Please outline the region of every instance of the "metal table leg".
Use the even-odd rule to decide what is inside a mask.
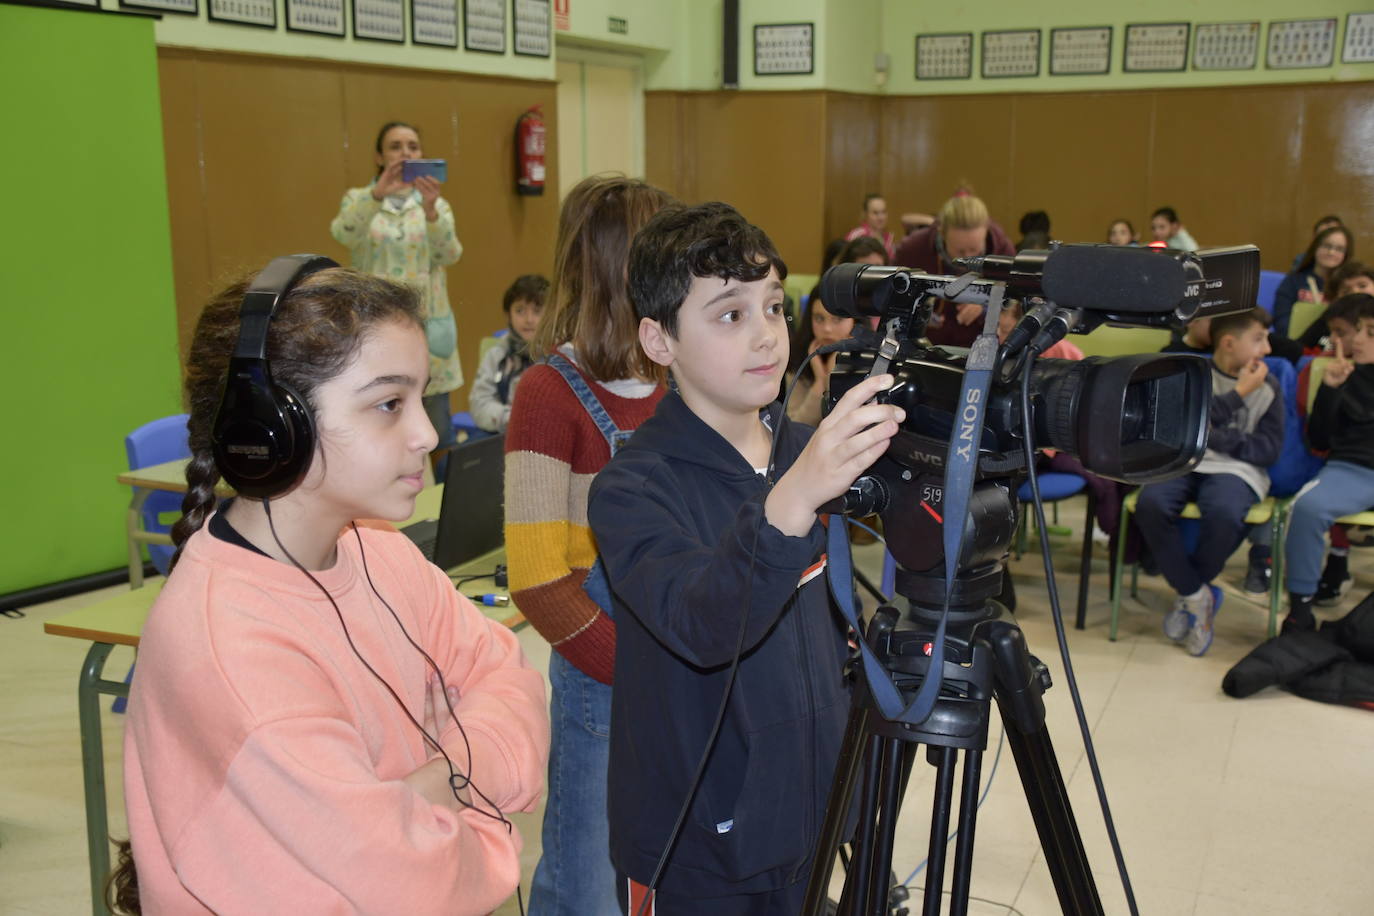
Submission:
[[[103,667],[113,647],[110,643],[95,642],[87,653],[79,679],[78,698],[91,889],[92,911],[95,916],[109,916],[104,900],[104,885],[110,870],[110,861],[102,731],[100,719],[100,698],[101,694],[128,697],[129,687],[125,683],[102,679]]]
[[[142,508],[152,491],[141,487],[134,487],[132,500],[126,516],[126,529],[128,544],[129,583],[131,588],[140,588],[143,584],[143,564],[140,545],[142,541]]]

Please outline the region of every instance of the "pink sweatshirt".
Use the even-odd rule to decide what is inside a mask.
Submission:
[[[129,827],[145,913],[288,913],[297,916],[346,913],[489,914],[514,892],[519,878],[520,834],[476,812],[433,806],[400,780],[431,757],[416,728],[350,648],[333,606],[299,570],[215,538],[204,528],[191,538],[176,570],[153,607],[141,641],[125,736],[125,788]],[[533,809],[543,784],[550,728],[542,676],[528,666],[512,633],[480,614],[405,537],[386,525],[359,524],[370,578],[414,639],[461,692],[455,709],[471,745],[471,759],[451,718],[439,739],[459,769],[504,812]],[[397,692],[416,721],[423,722],[427,666],[367,583],[352,529],[341,535],[335,567],[313,574],[335,599],[359,652]]]

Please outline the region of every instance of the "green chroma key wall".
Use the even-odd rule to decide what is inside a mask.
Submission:
[[[151,18],[0,5],[0,85],[4,86],[5,143],[0,144],[0,173],[5,176],[6,209],[0,224],[3,276],[4,326],[0,381],[5,393],[0,461],[4,514],[0,548],[0,594],[120,566],[126,561],[124,519],[130,493],[113,479],[126,465],[123,436],[146,420],[179,412],[179,376],[156,52]]]

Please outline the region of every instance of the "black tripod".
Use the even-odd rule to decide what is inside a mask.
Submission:
[[[1062,911],[1067,914],[1102,914],[1103,910],[1044,720],[1043,692],[1050,687],[1048,669],[1028,652],[1021,630],[990,597],[996,594],[1002,572],[997,567],[981,575],[956,578],[947,628],[947,650],[941,695],[929,719],[918,728],[881,717],[858,665],[851,712],[843,740],[805,900],[803,916],[822,916],[831,869],[851,811],[855,789],[862,778],[855,838],[837,916],[887,916],[890,911],[890,874],[896,820],[919,743],[927,744],[927,759],[936,769],[923,916],[939,916],[958,751],[964,752],[950,912],[956,916],[967,914],[982,756],[986,749],[991,699],[996,699]],[[867,639],[908,701],[928,673],[930,644],[938,622],[943,583],[898,569],[898,591],[912,600],[906,621],[891,606],[880,607],[868,628]]]

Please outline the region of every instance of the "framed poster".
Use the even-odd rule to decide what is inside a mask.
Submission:
[[[411,34],[412,43],[422,45],[434,45],[452,48],[456,48],[458,43],[458,31],[457,0],[410,0]]]
[[[512,0],[513,40],[513,50],[515,54],[547,58],[551,56],[552,40],[552,31],[550,23],[550,0]]]
[[[958,33],[918,34],[916,40],[915,79],[922,80],[970,79],[972,74],[972,54],[973,44],[971,32]]]
[[[195,16],[199,15],[199,5],[198,0],[120,0],[120,7],[131,9],[183,14]]]
[[[758,24],[754,26],[754,74],[758,76],[809,74],[814,72],[814,23],[799,23]]]
[[[1351,13],[1347,15],[1345,36],[1341,58],[1343,63],[1360,63],[1374,61],[1374,11],[1363,13]]]
[[[1126,25],[1123,53],[1123,72],[1182,72],[1187,66],[1190,27],[1188,23],[1149,23],[1145,24],[1130,24]]]
[[[207,15],[210,20],[272,29],[276,28],[276,0],[207,0]]]
[[[1201,71],[1214,70],[1237,70],[1252,69],[1257,65],[1260,28],[1260,21],[1240,21],[1199,24],[1196,27],[1193,56],[1193,69]]]
[[[1051,29],[1049,75],[1084,75],[1109,73],[1112,37],[1112,26],[1097,27],[1081,27]]]
[[[1039,75],[1040,69],[1041,29],[989,31],[982,32],[980,63],[982,78],[1034,77]]]
[[[400,43],[405,41],[403,0],[353,0],[353,33],[355,38]]]
[[[1334,18],[1272,21],[1269,25],[1266,60],[1266,69],[1296,69],[1329,67],[1333,64],[1337,22]]]
[[[465,50],[499,54],[504,54],[506,50],[506,9],[505,0],[463,0],[464,12],[464,46]]]

